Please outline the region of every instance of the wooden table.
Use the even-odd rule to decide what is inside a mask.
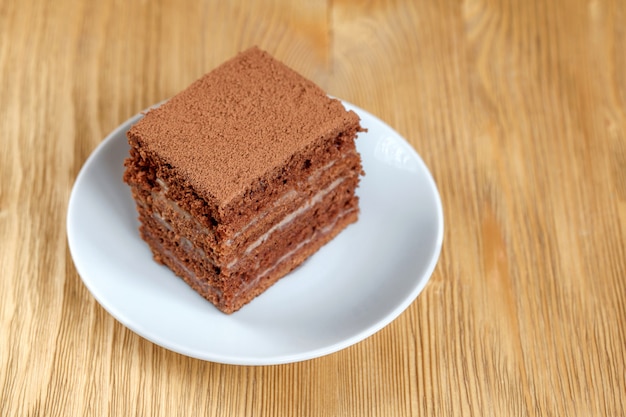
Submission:
[[[0,0],[0,416],[262,415],[300,416],[624,416],[626,407],[626,3],[619,1],[468,0],[464,1],[264,1],[150,1]],[[397,320],[370,338],[338,353],[300,363],[262,367],[233,366],[200,361],[165,350],[128,331],[96,302],[78,276],[68,250],[65,215],[73,181],[88,156],[110,131],[139,110],[171,96],[223,61],[256,43],[330,92],[379,116],[410,141],[429,167],[439,187],[445,211],[445,235],[441,259],[426,289]]]

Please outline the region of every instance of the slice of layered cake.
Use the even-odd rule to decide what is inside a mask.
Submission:
[[[156,261],[164,264],[224,313],[231,313],[239,309],[301,263],[334,237],[349,224],[358,220],[358,200],[355,193],[362,170],[360,157],[355,148],[356,134],[363,130],[355,113],[344,109],[340,101],[330,98],[317,86],[257,48],[251,48],[223,64],[159,107],[150,111],[130,129],[127,135],[131,147],[124,178],[131,187],[139,215],[141,236],[149,245]]]

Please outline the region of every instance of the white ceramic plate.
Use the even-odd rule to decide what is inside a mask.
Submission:
[[[442,244],[443,216],[440,198],[435,184],[425,164],[409,144],[386,124],[365,111],[344,103],[359,114],[368,132],[360,134],[357,143],[366,173],[358,190],[361,210],[360,219],[298,268],[233,315],[225,315],[198,295],[168,269],[154,262],[149,248],[139,237],[137,216],[129,188],[122,180],[123,164],[129,149],[125,133],[142,115],[137,115],[119,127],[105,139],[87,160],[76,180],[69,202],[67,225],[69,247],[78,272],[90,292],[109,313],[134,332],[163,347],[199,359],[231,364],[262,365],[294,362],[322,356],[352,345],[380,330],[404,311],[424,288],[436,264]]]

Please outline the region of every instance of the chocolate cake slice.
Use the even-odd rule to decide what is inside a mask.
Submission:
[[[231,313],[239,309],[301,263],[358,217],[358,199],[355,193],[362,170],[360,157],[355,148],[355,138],[361,129],[359,117],[353,112],[345,110],[340,101],[330,98],[317,86],[258,48],[252,48],[219,66],[158,108],[151,110],[129,130],[130,156],[125,163],[124,180],[130,185],[139,215],[141,236],[149,245],[156,261],[164,264],[224,313]]]

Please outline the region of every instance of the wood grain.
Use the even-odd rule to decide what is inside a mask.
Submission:
[[[262,2],[172,1],[0,0],[0,393],[0,416],[164,415],[469,416],[626,416],[626,3],[619,1],[462,0],[426,1],[341,0],[304,2],[281,0]],[[85,159],[110,131],[139,110],[170,96],[235,53],[256,43],[333,93],[379,116],[410,141],[431,169],[444,203],[446,231],[441,260],[426,290],[397,320],[369,339],[333,355],[296,364],[264,367],[237,367],[194,360],[160,348],[127,330],[99,306],[77,276],[66,244],[65,217],[71,186]]]

